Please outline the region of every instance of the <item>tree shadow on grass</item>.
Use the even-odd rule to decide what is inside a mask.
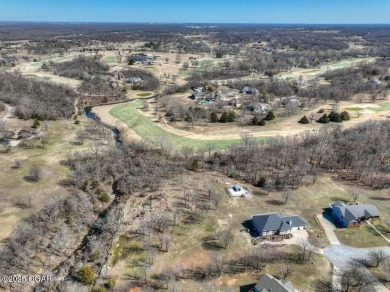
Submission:
[[[265,201],[265,203],[276,206],[284,205],[284,203],[282,201],[274,199],[275,200],[269,200]]]
[[[389,201],[390,199],[390,197],[383,197],[373,196],[375,197],[370,197],[371,199],[381,201]]]
[[[222,247],[218,240],[215,237],[211,235],[210,236],[206,236],[202,238],[202,247],[207,250],[218,250],[222,249]]]

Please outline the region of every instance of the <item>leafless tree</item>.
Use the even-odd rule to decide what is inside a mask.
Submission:
[[[168,248],[170,243],[171,243],[171,236],[170,236],[166,234],[160,234],[159,236],[160,246],[161,250],[167,252],[168,252]]]
[[[292,274],[294,270],[293,266],[289,263],[283,262],[279,267],[279,272],[282,279],[286,279],[288,277]]]
[[[288,200],[292,197],[292,190],[288,188],[286,188],[281,194],[282,199],[284,204],[287,204]]]
[[[211,259],[212,263],[213,263],[219,277],[220,276],[221,276],[223,272],[224,267],[226,263],[226,259],[225,255],[221,254],[214,253],[213,255],[212,253]]]
[[[146,112],[147,111],[149,110],[150,105],[148,101],[145,100],[142,102],[143,108]]]
[[[375,267],[379,267],[378,266],[385,261],[386,257],[386,256],[385,252],[381,249],[377,250],[370,251],[369,256],[369,260],[371,264]]]
[[[29,179],[36,182],[42,179],[42,174],[43,176],[42,169],[39,165],[34,164],[30,167],[29,174]]]
[[[356,187],[354,187],[351,191],[351,196],[353,199],[355,203],[359,198],[361,196],[361,192],[360,188]]]
[[[222,197],[220,193],[219,192],[215,192],[211,194],[211,200],[213,203],[215,207],[215,209],[217,209],[219,204],[222,199]]]
[[[230,245],[234,240],[234,234],[228,229],[224,230],[222,230],[219,234],[219,240],[221,243],[223,248],[226,249],[228,245]]]

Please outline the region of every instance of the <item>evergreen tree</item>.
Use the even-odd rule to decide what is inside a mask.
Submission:
[[[331,122],[341,123],[343,121],[340,114],[338,113],[334,113],[330,119]]]
[[[258,181],[257,183],[257,187],[265,187],[266,185],[266,179],[265,177],[261,177]]]
[[[259,123],[259,118],[256,116],[255,115],[252,121],[252,125],[258,125]]]
[[[327,114],[325,112],[324,115],[317,121],[320,123],[328,123],[330,122]]]
[[[228,116],[226,112],[224,112],[221,116],[219,120],[220,123],[227,123],[228,121]]]
[[[234,122],[236,119],[236,115],[234,111],[230,111],[228,115],[228,120],[226,121],[230,122]]]
[[[210,116],[211,122],[212,123],[217,123],[218,121],[218,117],[216,113],[214,112],[212,112]]]
[[[273,112],[274,111],[269,111],[267,114],[266,118],[265,119],[269,121],[272,120],[276,119],[275,118],[275,116]]]
[[[304,124],[309,124],[310,123],[309,119],[305,116],[303,116],[299,121],[299,123]]]
[[[33,123],[33,127],[36,128],[40,126],[40,120],[36,118],[35,118]]]
[[[345,121],[351,120],[350,119],[350,117],[348,112],[347,111],[343,111],[340,115],[342,120]]]
[[[259,126],[265,126],[266,124],[265,120],[263,119],[262,118],[259,122]]]

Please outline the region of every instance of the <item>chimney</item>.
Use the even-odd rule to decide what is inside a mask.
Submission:
[[[290,225],[292,225],[292,220],[289,220],[287,223]]]

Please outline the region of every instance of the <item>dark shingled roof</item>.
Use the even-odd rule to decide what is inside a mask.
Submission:
[[[255,287],[255,291],[264,292],[270,292],[268,291],[277,292],[295,292],[295,290],[291,283],[288,281],[282,281],[277,279],[270,275],[266,274],[264,274],[256,285]]]
[[[337,201],[332,207],[340,210],[340,212],[345,218],[348,222],[349,222],[353,221],[362,217],[368,217],[366,218],[375,217],[379,217],[380,215],[378,210],[375,206],[371,205],[346,205],[342,202],[341,201]]]
[[[255,221],[257,225],[260,229],[264,231],[277,230],[284,232],[289,230],[294,227],[303,226],[307,224],[298,216],[289,216],[285,217],[279,213],[271,213],[267,214],[257,215],[252,216],[252,221]]]

